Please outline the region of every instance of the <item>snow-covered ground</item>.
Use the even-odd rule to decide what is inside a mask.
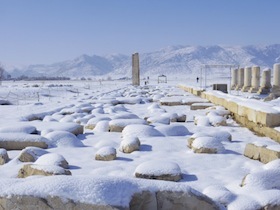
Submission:
[[[7,136],[18,138],[31,132],[32,125],[38,130],[40,135],[47,139],[49,148],[44,150],[52,154],[60,154],[43,158],[45,154],[39,154],[40,158],[35,162],[37,168],[42,168],[46,170],[56,170],[56,163],[64,157],[69,164],[69,170],[73,176],[56,176],[50,177],[32,176],[23,179],[17,178],[19,170],[27,163],[19,161],[20,150],[8,150],[9,162],[0,166],[0,197],[14,194],[39,196],[56,195],[88,203],[119,205],[127,206],[131,195],[140,189],[136,187],[141,181],[141,186],[145,189],[170,189],[187,190],[191,187],[220,203],[227,205],[227,209],[257,209],[268,204],[275,204],[280,205],[280,183],[279,179],[280,171],[280,162],[276,160],[266,165],[243,156],[244,149],[247,143],[259,141],[277,145],[270,138],[257,136],[231,119],[226,119],[227,125],[214,127],[206,123],[195,125],[194,119],[199,116],[204,116],[210,110],[190,110],[190,106],[159,106],[159,99],[166,97],[194,98],[189,93],[177,88],[176,84],[187,82],[174,80],[158,84],[154,79],[148,86],[132,87],[129,81],[105,81],[101,83],[97,81],[66,81],[44,82],[4,82],[0,88],[0,99],[12,101],[13,105],[0,105],[0,137]],[[188,139],[194,134],[200,132],[212,136],[208,138],[207,143],[219,147],[217,154],[203,154],[195,153],[188,146]],[[143,173],[159,173],[163,171],[176,174],[181,173],[182,179],[177,182],[139,179],[135,177],[135,173],[139,171]],[[88,126],[83,133],[76,137],[67,131],[60,123],[79,123],[84,126]],[[140,149],[131,153],[125,153],[120,151],[121,142],[135,142],[134,137],[138,137],[140,142]],[[95,160],[96,154],[106,155],[116,149],[116,159],[109,161]],[[128,125],[123,132],[108,132],[110,125],[121,126]],[[187,115],[186,122],[170,122],[171,117]],[[42,120],[28,121],[30,116],[39,116]],[[249,174],[245,186],[241,187],[242,179]],[[223,134],[231,134],[231,140],[225,138]],[[96,128],[89,130],[91,121]],[[151,120],[149,124],[142,119]],[[194,145],[201,145],[198,140]],[[127,198],[122,197],[125,191]],[[51,166],[47,166],[48,161]]]

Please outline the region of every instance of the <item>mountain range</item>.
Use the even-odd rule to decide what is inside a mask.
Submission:
[[[179,76],[183,74],[198,74],[203,64],[232,64],[241,66],[241,67],[257,65],[263,68],[272,68],[273,64],[280,62],[280,44],[274,44],[272,45],[265,45],[259,46],[255,45],[243,46],[222,46],[218,45],[206,46],[175,46],[169,47],[148,53],[140,53],[140,68],[141,76],[158,75],[174,75]],[[19,77],[23,75],[31,77],[52,76],[77,78],[86,77],[110,77],[114,78],[127,77],[131,77],[131,55],[115,54],[103,56],[93,55],[82,55],[74,59],[55,63],[48,65],[31,65],[24,67],[11,69],[8,73],[14,78]]]

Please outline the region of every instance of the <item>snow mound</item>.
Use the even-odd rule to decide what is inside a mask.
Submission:
[[[280,159],[275,159],[277,160],[274,160],[268,163],[263,166],[263,169],[267,170],[274,169],[280,169]]]
[[[155,127],[155,129],[156,129],[160,132],[166,136],[184,136],[189,135],[191,134],[187,128],[185,126],[177,124],[172,124],[170,125],[160,125]]]
[[[14,126],[2,127],[0,129],[0,133],[24,133],[28,134],[37,133],[36,128],[35,126],[29,125],[18,125]]]
[[[261,171],[256,172],[251,174],[249,174],[243,179],[242,186],[243,186],[247,188],[256,188],[264,190],[276,189],[280,190],[280,178],[279,180],[280,174],[280,169],[278,168],[276,169],[269,169]]]
[[[120,113],[115,115],[111,118],[114,119],[138,119],[140,118],[136,115],[131,113]]]
[[[196,116],[194,120],[195,125],[200,126],[210,126],[210,121],[208,117],[206,116]]]
[[[211,198],[216,201],[217,201],[222,204],[226,206],[233,201],[236,197],[236,195],[229,191],[226,187],[218,185],[213,185],[208,187],[203,190],[203,193]]]
[[[227,209],[230,210],[251,210],[262,209],[262,207],[259,202],[258,202],[252,198],[248,196],[244,195],[239,195],[241,196],[237,196],[237,198],[227,206]]]
[[[84,146],[82,142],[73,134],[69,132],[65,131],[55,131],[48,133],[45,137],[50,140],[51,146],[58,147],[80,147]]]
[[[139,124],[140,125],[132,124],[134,125],[129,125],[124,128],[122,132],[122,136],[125,137],[130,136],[139,137],[150,137],[161,136],[165,136],[157,130],[151,126],[147,125],[143,125]]]
[[[93,130],[95,132],[108,132],[109,130],[109,121],[107,120],[102,120],[98,122],[95,126]]]
[[[66,169],[68,168],[68,163],[62,155],[54,153],[47,153],[49,154],[45,154],[39,157],[35,162],[35,164],[42,165],[52,165],[59,166]]]

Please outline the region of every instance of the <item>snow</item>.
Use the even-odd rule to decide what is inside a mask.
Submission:
[[[39,157],[34,163],[34,164],[43,165],[53,165],[60,166],[61,162],[65,160],[65,159],[62,155],[54,153],[47,153],[49,154],[45,154]]]
[[[46,141],[50,146],[46,149],[40,149],[44,153],[37,153],[36,160],[34,167],[55,171],[57,163],[63,156],[68,163],[72,176],[53,176],[49,177],[35,176],[22,179],[16,178],[19,170],[25,164],[17,159],[22,151],[16,150],[7,151],[10,161],[0,166],[0,196],[23,195],[29,195],[45,197],[49,196],[58,196],[80,202],[121,206],[129,206],[129,202],[133,194],[145,190],[155,191],[160,190],[170,190],[188,192],[204,193],[212,199],[225,205],[227,209],[257,209],[269,204],[279,204],[280,188],[279,178],[280,174],[279,168],[280,164],[279,159],[266,164],[247,158],[243,154],[246,144],[252,143],[264,145],[279,152],[279,144],[267,137],[261,137],[236,123],[233,119],[226,119],[227,126],[214,127],[210,124],[208,112],[215,113],[214,117],[219,116],[223,118],[228,113],[220,107],[209,110],[190,110],[190,106],[185,105],[177,106],[163,106],[157,101],[150,102],[150,99],[177,98],[187,101],[195,98],[175,87],[178,82],[178,78],[165,84],[157,84],[156,80],[150,80],[150,84],[145,87],[132,87],[129,81],[104,81],[102,85],[91,83],[91,88],[84,88],[84,83],[80,81],[56,81],[52,87],[46,80],[38,94],[47,92],[42,88],[48,88],[48,92],[52,97],[41,96],[39,103],[37,98],[32,101],[24,100],[15,105],[0,106],[0,140],[23,140],[30,138],[35,141]],[[152,123],[148,125],[136,124],[128,124],[121,133],[115,132],[109,132],[109,123],[118,120],[126,119],[131,121],[149,119],[146,117],[165,117],[169,119],[184,114],[188,116],[186,122],[172,122],[168,124]],[[133,174],[137,171],[156,174],[165,173],[182,174],[182,179],[176,183],[165,181],[138,179]],[[7,93],[17,85],[17,92],[22,93],[35,91],[34,82],[3,82],[0,93]],[[256,100],[241,99],[241,97],[231,96],[230,100],[246,103],[261,109],[266,108],[271,112],[280,107],[280,103],[275,100],[264,105]],[[196,138],[193,142],[193,146],[204,146],[218,148],[219,154],[197,154],[187,147],[187,140],[191,137]],[[125,143],[134,142],[137,137],[141,143],[139,150],[131,153],[124,153],[118,150]],[[110,161],[99,161],[94,158],[97,153],[107,154],[113,151],[117,152],[117,159]],[[84,125],[95,125],[93,130],[85,129],[83,134],[75,135],[70,133]],[[194,124],[194,116],[198,119],[208,119],[207,123]],[[245,185],[241,187],[242,180],[246,176]],[[210,94],[221,95],[214,91]]]

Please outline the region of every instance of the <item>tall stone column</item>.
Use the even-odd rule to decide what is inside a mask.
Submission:
[[[253,66],[252,69],[252,81],[251,86],[252,86],[249,91],[250,93],[254,93],[258,92],[260,84],[260,67],[258,66]]]
[[[276,87],[280,88],[280,63],[276,63],[275,65],[274,63],[273,70],[273,88],[275,87],[276,89]]]
[[[236,86],[235,90],[240,90],[244,85],[244,68],[240,68],[238,69],[238,73],[237,88]]]
[[[244,86],[243,86],[241,91],[243,92],[247,92],[251,87],[252,71],[251,67],[245,67],[244,74]]]
[[[264,69],[262,73],[262,77],[261,86],[259,89],[258,94],[266,94],[270,92],[271,86],[271,70],[269,69]]]
[[[238,69],[234,69],[232,72],[232,73],[231,77],[232,75],[231,82],[231,88],[232,90],[236,88],[237,84],[238,73]]]
[[[140,75],[139,60],[139,55],[138,53],[134,53],[132,56],[132,85],[137,86],[141,85],[140,84]]]

